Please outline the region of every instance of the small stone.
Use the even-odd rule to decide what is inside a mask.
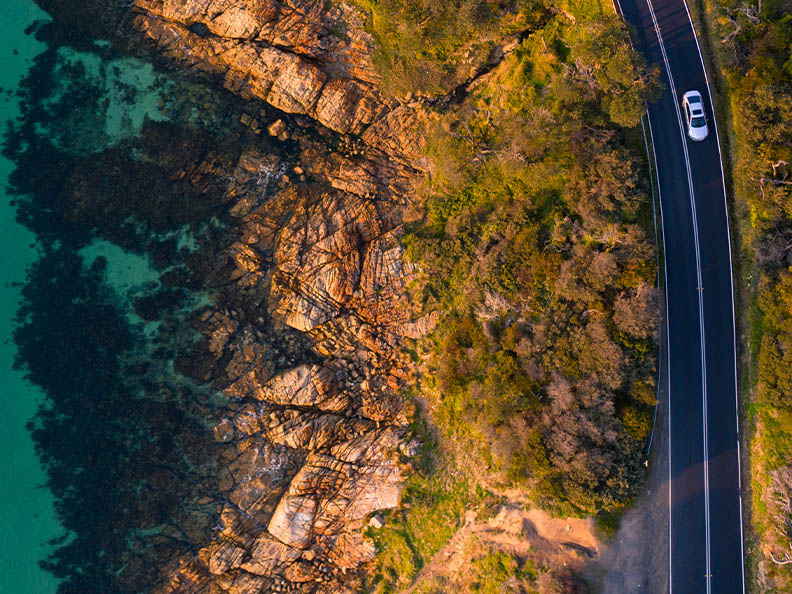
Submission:
[[[303,168],[299,166],[295,166],[293,169],[293,172],[298,175],[302,175],[304,172]]]
[[[250,115],[245,113],[241,115],[240,120],[243,125],[248,126],[251,124],[252,119]]]
[[[399,448],[402,453],[406,456],[411,457],[415,456],[418,452],[420,448],[420,443],[417,439],[412,439],[409,443],[405,444],[403,442],[399,444]]]
[[[374,514],[369,521],[369,525],[377,531],[385,525],[385,518],[382,517],[382,514]]]
[[[250,125],[251,129],[256,130],[260,129],[260,125],[257,119],[256,120],[255,118],[250,121]]]
[[[516,49],[520,42],[519,38],[516,38],[507,43],[503,46],[503,52],[504,54],[509,53]]]
[[[231,441],[234,436],[234,426],[231,420],[227,418],[223,418],[214,428],[214,436],[216,441],[220,443],[225,443]]]
[[[280,119],[278,119],[267,128],[268,132],[271,136],[280,136],[286,129],[286,124]]]
[[[283,131],[277,136],[280,141],[284,141],[288,139],[289,137],[289,135],[287,131]]]

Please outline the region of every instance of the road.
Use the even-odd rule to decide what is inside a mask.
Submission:
[[[709,89],[696,38],[684,0],[620,0],[620,11],[634,30],[634,42],[650,63],[660,65],[664,88],[661,99],[649,106],[648,115],[659,184],[665,254],[666,326],[668,349],[666,427],[669,437],[669,591],[675,594],[735,594],[744,592],[743,548],[733,295],[728,221],[721,162]],[[710,136],[699,144],[688,139],[681,127],[681,95],[692,88],[701,92],[707,109]]]

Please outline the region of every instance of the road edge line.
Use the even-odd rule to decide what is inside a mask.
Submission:
[[[663,267],[662,271],[663,281],[663,292],[665,299],[664,315],[665,321],[666,359],[667,380],[666,393],[667,404],[666,408],[668,439],[668,481],[667,485],[668,493],[668,587],[669,594],[673,591],[672,568],[672,538],[672,479],[671,472],[672,450],[671,417],[671,350],[669,337],[670,333],[668,310],[668,291],[665,229],[660,182],[659,166],[656,154],[654,138],[648,104],[644,101],[647,126],[644,127],[644,119],[642,115],[641,122],[648,162],[652,195],[658,266],[660,258],[657,230],[657,211],[659,205],[660,219],[660,226],[663,249],[662,253]],[[624,20],[620,0],[611,0],[615,12]],[[662,336],[658,345],[658,370],[662,365]],[[655,409],[655,418],[647,454],[649,453],[656,423],[657,403]],[[661,375],[658,371],[658,381],[657,394],[659,396]],[[651,141],[647,141],[646,127],[648,128]],[[657,187],[657,199],[655,207],[655,180]],[[633,45],[630,39],[630,44],[633,50],[637,51]],[[658,268],[658,281],[661,274]],[[649,146],[651,146],[651,157],[649,153]],[[654,180],[652,176],[652,169],[654,169]]]
[[[668,293],[666,252],[664,248],[663,255],[663,273],[664,281],[666,338],[667,343],[666,352],[667,384],[666,388],[667,408],[668,456],[668,560],[669,594],[671,594],[673,589],[671,554],[672,516],[671,512],[672,504],[671,488],[672,484],[671,468],[672,452],[671,417],[671,375],[670,356],[671,350],[669,337],[670,333],[668,310]],[[647,109],[646,116],[650,135],[652,139],[651,145],[655,163],[655,174],[658,180],[658,200],[661,224],[661,231],[664,246],[666,241],[662,202],[662,196],[659,181],[659,168],[657,162],[650,116]]]

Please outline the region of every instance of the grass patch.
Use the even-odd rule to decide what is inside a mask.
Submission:
[[[545,8],[541,2],[502,0],[450,0],[446,2],[435,2],[428,0],[352,0],[366,14],[368,28],[376,41],[375,64],[382,77],[381,90],[388,95],[399,97],[412,93],[431,95],[445,93],[468,78],[473,71],[488,61],[494,48],[505,39],[531,27]]]

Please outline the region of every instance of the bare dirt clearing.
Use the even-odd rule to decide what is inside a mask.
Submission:
[[[564,571],[568,570],[579,571],[587,561],[599,558],[601,545],[595,534],[593,521],[589,519],[563,519],[553,518],[541,510],[527,508],[526,495],[517,491],[503,492],[504,502],[498,505],[494,516],[482,517],[473,510],[467,512],[459,529],[418,574],[410,587],[404,590],[404,594],[432,591],[432,586],[442,583],[446,588],[452,586],[464,588],[466,570],[474,559],[486,552],[505,552],[524,563],[528,561],[548,569]]]

